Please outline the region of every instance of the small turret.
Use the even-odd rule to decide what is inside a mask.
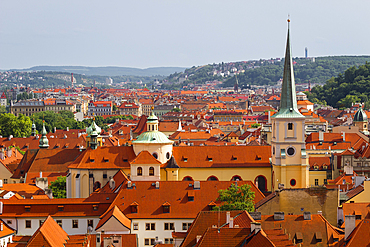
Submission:
[[[40,138],[39,145],[40,148],[48,148],[49,146],[47,137],[47,133],[44,122],[43,120],[43,128],[41,133],[42,137]]]
[[[95,122],[95,118],[92,123],[87,129],[87,137],[86,139],[88,147],[90,147],[93,149],[97,149],[97,147],[102,145],[102,139],[100,135],[101,131],[101,129]]]
[[[31,136],[36,136],[36,126],[34,122],[34,120],[31,127]]]

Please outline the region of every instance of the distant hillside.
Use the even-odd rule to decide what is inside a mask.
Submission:
[[[273,59],[234,62],[204,65],[187,69],[183,72],[174,73],[163,79],[163,88],[180,88],[183,86],[191,84],[202,84],[215,80],[223,82],[222,87],[232,87],[235,83],[235,74],[237,74],[240,89],[248,85],[275,85],[283,76],[284,59],[275,58]],[[358,66],[370,61],[370,56],[329,56],[331,57],[303,58],[293,58],[296,83],[306,83],[309,81],[314,84],[318,83],[323,85],[329,79],[336,76],[352,66]]]
[[[183,72],[186,68],[178,67],[155,67],[143,69],[126,67],[96,67],[74,66],[35,66],[28,69],[13,69],[10,71],[41,71],[64,72],[80,74],[90,76],[96,75],[101,76],[121,76],[125,75],[140,76],[157,76],[155,75],[167,76],[173,73],[179,72]]]

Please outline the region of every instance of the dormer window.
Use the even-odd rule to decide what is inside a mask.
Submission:
[[[65,206],[62,205],[58,206],[58,211],[64,211],[64,207]]]
[[[25,206],[25,212],[30,212],[31,206]]]
[[[328,168],[327,165],[323,165],[323,169],[326,170]]]
[[[319,166],[315,165],[314,168],[314,170],[318,170],[319,168]]]
[[[211,162],[213,161],[212,157],[208,157],[207,155],[207,159],[210,163]]]
[[[212,200],[208,205],[209,211],[212,211],[216,205]]]
[[[188,191],[187,196],[188,197],[188,201],[194,201],[194,191]]]
[[[140,205],[136,202],[134,202],[130,205],[131,209],[131,213],[138,213],[138,205]]]
[[[170,203],[166,202],[163,204],[162,205],[163,209],[163,213],[170,213]]]

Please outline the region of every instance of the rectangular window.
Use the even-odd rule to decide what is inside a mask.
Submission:
[[[8,179],[4,179],[4,184],[8,184]]]
[[[62,220],[56,220],[56,222],[61,228],[62,226]]]
[[[155,239],[153,238],[151,239],[144,239],[145,245],[145,246],[154,245],[155,243]]]
[[[164,223],[164,230],[175,230],[174,223]]]
[[[146,231],[155,231],[155,223],[146,223]]]
[[[7,220],[7,224],[12,224],[12,220]]]
[[[78,220],[72,220],[72,228],[78,228]]]
[[[45,220],[39,220],[39,226],[41,227]]]
[[[26,220],[25,223],[25,228],[31,228],[31,220]]]
[[[315,186],[318,186],[319,184],[319,183],[318,179],[315,179]]]
[[[165,244],[173,244],[173,239],[171,238],[165,238]]]
[[[288,130],[293,130],[293,123],[288,123]]]
[[[182,230],[188,230],[190,227],[192,223],[182,223]]]
[[[93,229],[93,220],[87,220],[87,225],[88,227],[92,227]]]
[[[138,230],[139,226],[138,228],[138,223],[133,223],[133,230]]]

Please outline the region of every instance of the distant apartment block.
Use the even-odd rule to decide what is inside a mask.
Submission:
[[[56,113],[57,113],[64,110],[74,112],[75,110],[75,106],[73,102],[68,100],[51,99],[48,99],[40,101],[35,100],[25,101],[20,101],[14,104],[11,101],[10,108],[10,113],[14,114],[15,116],[19,116],[19,114],[23,114],[26,116],[30,116],[35,113],[45,111],[52,111]]]
[[[119,111],[120,115],[135,115],[139,117],[142,115],[142,110],[141,105],[130,102],[123,102],[119,107]]]
[[[95,101],[97,102],[90,101],[90,102],[88,105],[88,116],[96,116],[111,115],[112,113],[112,107],[113,109],[112,102],[110,101]]]

